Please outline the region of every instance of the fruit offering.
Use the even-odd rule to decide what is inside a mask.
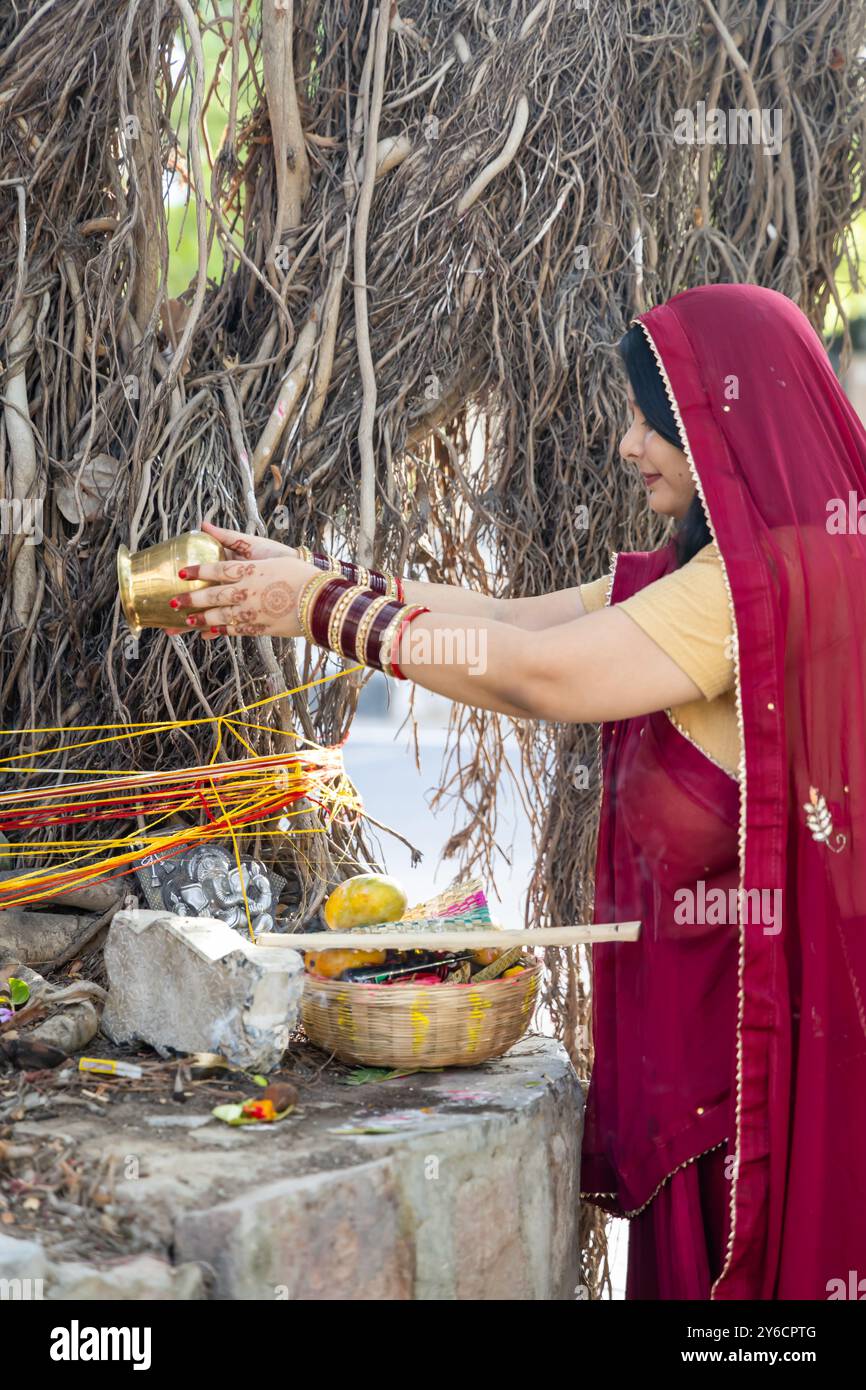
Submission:
[[[367,872],[350,877],[336,887],[328,897],[322,910],[324,919],[329,929],[340,931],[398,921],[408,907],[408,897],[400,882],[389,876]]]
[[[334,949],[319,951],[306,951],[304,955],[306,972],[329,978],[338,978],[344,971],[364,966],[384,965],[386,958],[386,952],[381,950],[372,950],[368,951],[344,949]]]
[[[491,925],[486,897],[478,880],[462,884],[407,912],[407,895],[397,879],[377,873],[361,873],[347,879],[332,891],[321,910],[329,931],[349,931],[357,935],[358,947],[342,949],[327,946],[329,932],[321,933],[322,948],[303,952],[307,974],[351,985],[470,985],[520,973],[532,963],[522,952],[522,947],[473,949],[470,943],[474,928]],[[469,933],[466,947],[462,949],[376,949],[377,929],[383,925],[400,923],[404,932],[453,937],[454,931]]]

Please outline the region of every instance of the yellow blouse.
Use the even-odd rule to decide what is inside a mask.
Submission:
[[[733,777],[739,776],[740,740],[735,701],[735,671],[732,653],[732,629],[728,596],[717,546],[710,542],[682,567],[660,578],[617,605],[682,668],[702,692],[702,698],[669,709],[667,713],[682,733]],[[587,612],[606,606],[611,576],[607,576],[579,587],[580,597]]]

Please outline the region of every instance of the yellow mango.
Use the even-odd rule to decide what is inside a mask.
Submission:
[[[380,950],[366,951],[333,949],[313,952],[307,950],[304,954],[306,972],[333,979],[347,969],[363,966],[384,965],[387,952]]]
[[[405,890],[393,877],[369,873],[350,877],[334,889],[324,904],[323,911],[324,920],[331,930],[350,930],[357,927],[370,926],[400,919],[408,906],[408,900]]]
[[[484,948],[472,951],[472,956],[476,964],[485,967],[493,963],[502,953],[501,949],[493,948]]]

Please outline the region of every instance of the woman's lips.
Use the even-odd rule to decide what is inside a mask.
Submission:
[[[643,480],[648,487],[650,486],[660,479],[662,475],[658,473],[642,473]]]

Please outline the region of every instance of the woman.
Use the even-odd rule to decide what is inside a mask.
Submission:
[[[676,521],[671,542],[653,552],[616,555],[608,578],[532,599],[498,600],[450,587],[326,569],[329,559],[209,527],[237,558],[184,573],[213,583],[176,601],[190,625],[217,632],[301,635],[464,703],[526,718],[601,722],[602,799],[596,877],[596,921],[641,919],[641,940],[593,947],[594,1066],[587,1101],[582,1174],[585,1199],[630,1220],[628,1298],[824,1299],[866,1275],[866,1209],[860,1189],[866,1161],[866,872],[865,867],[866,535],[858,532],[858,501],[866,498],[866,434],[839,385],[820,340],[798,308],[774,290],[722,284],[687,290],[636,319],[622,342],[632,420],[619,454],[642,473],[651,509]]]

